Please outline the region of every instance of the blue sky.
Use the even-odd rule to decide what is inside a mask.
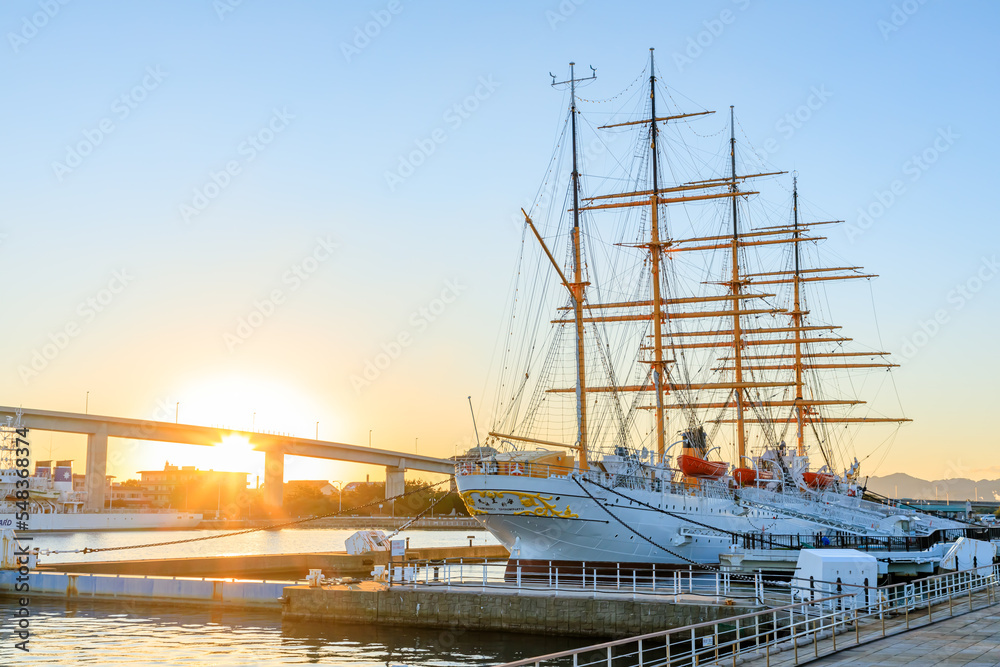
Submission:
[[[598,80],[584,91],[596,99],[619,93],[643,68],[652,45],[662,80],[701,107],[723,111],[733,103],[745,136],[778,168],[799,170],[804,199],[815,210],[848,222],[827,241],[832,252],[881,275],[874,287],[882,341],[894,353],[913,348],[896,376],[906,413],[914,418],[876,474],[900,471],[926,476],[1000,477],[990,416],[996,396],[997,269],[992,263],[999,242],[991,180],[997,149],[997,5],[988,2],[688,3],[527,2],[481,3],[200,1],[168,3],[16,1],[0,7],[0,67],[8,94],[0,134],[0,292],[9,317],[0,348],[0,402],[52,409],[83,410],[87,391],[93,413],[188,420],[311,434],[342,441],[377,444],[448,456],[470,441],[467,395],[480,407],[490,405],[489,366],[521,233],[511,217],[530,202],[544,174],[565,98],[550,89],[548,72],[563,76],[570,60],[598,68]],[[203,465],[207,455],[193,448],[119,445],[112,473],[124,476],[164,461]],[[409,341],[368,386],[350,381],[402,334]],[[362,468],[299,462],[289,468],[292,477],[357,477]],[[855,310],[872,309],[865,290],[841,310],[844,325],[865,327]],[[55,437],[53,455],[84,460],[79,440]],[[400,159],[433,143],[422,163],[398,182]],[[420,315],[448,289],[455,297],[440,314]],[[52,343],[59,351],[32,367],[33,356]],[[473,96],[475,109],[461,116],[453,108]]]

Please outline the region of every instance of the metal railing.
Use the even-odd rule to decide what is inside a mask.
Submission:
[[[995,605],[1000,587],[1000,565],[989,565],[878,588],[841,586],[851,592],[837,592],[826,584],[826,590],[802,601],[780,607],[599,644],[508,663],[504,667],[556,665],[622,667],[630,666],[683,667],[702,665],[735,665],[738,659],[763,658],[769,663],[772,653],[794,651],[794,665],[856,645],[954,615]]]
[[[550,562],[546,565],[522,565],[518,560],[500,561],[461,558],[441,561],[411,560],[404,564],[394,563],[387,567],[375,566],[374,577],[395,586],[435,586],[453,590],[488,591],[514,593],[544,591],[593,596],[629,594],[660,597],[677,603],[686,596],[704,598],[716,603],[730,602],[754,606],[782,606],[793,602],[795,591],[807,591],[818,583],[836,586],[833,582],[785,581],[771,581],[759,572],[750,574],[720,571],[704,571],[690,566],[685,569],[661,564],[638,568],[633,564],[562,564]]]
[[[865,551],[894,551],[903,552],[928,550],[940,543],[951,543],[962,537],[986,541],[1000,541],[1000,527],[970,527],[966,528],[937,530],[928,535],[900,536],[885,536],[846,534],[783,535],[778,534],[745,533],[733,541],[744,549],[779,549],[796,550],[804,548],[824,548],[857,549]]]

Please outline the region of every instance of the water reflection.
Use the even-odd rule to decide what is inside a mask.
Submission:
[[[44,601],[36,598],[31,600],[31,652],[29,656],[13,649],[13,599],[0,599],[1,664],[9,664],[13,657],[31,664],[68,665],[183,665],[193,667],[221,667],[227,665],[254,665],[321,664],[370,666],[403,665],[465,666],[494,664],[593,643],[589,640],[548,636],[469,631],[459,628],[443,630],[303,621],[283,621],[278,613],[269,611],[207,610],[195,607],[83,601]]]

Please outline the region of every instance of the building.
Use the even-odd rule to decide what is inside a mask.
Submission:
[[[174,466],[167,462],[163,470],[139,471],[141,483],[153,507],[178,509],[229,518],[246,518],[249,506],[247,480],[248,472],[200,471],[194,466]]]
[[[110,509],[119,508],[148,508],[151,504],[151,500],[145,489],[131,484],[127,485],[113,481],[116,476],[107,474],[105,486],[105,507]],[[73,492],[86,492],[86,474],[72,473]]]

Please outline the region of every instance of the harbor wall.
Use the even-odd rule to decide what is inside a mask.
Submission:
[[[291,582],[226,581],[222,580],[100,575],[65,573],[31,572],[28,579],[29,589],[26,593],[15,590],[18,574],[17,570],[2,570],[0,574],[0,595],[23,597],[50,597],[68,599],[150,602],[155,603],[190,603],[235,608],[281,608],[283,591]]]
[[[378,590],[354,590],[343,587],[314,588],[297,585],[286,587],[283,617],[289,619],[423,627],[427,628],[496,631],[606,638],[624,637],[739,615],[757,609],[744,606],[679,603],[602,595],[595,597],[566,594],[519,594],[397,588]]]

